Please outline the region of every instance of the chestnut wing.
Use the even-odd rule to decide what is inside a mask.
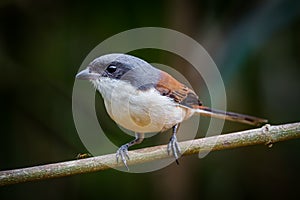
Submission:
[[[202,105],[202,104],[198,97],[193,90],[192,90],[185,85],[181,83],[174,78],[170,75],[165,72],[162,71],[161,77],[159,82],[155,85],[156,90],[160,92],[161,95],[166,96],[172,99],[176,102],[183,106],[191,108],[197,108]]]

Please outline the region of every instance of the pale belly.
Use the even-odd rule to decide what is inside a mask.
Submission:
[[[186,112],[185,108],[177,106],[167,98],[169,102],[159,99],[145,98],[141,96],[131,96],[130,100],[124,98],[120,101],[113,101],[109,103],[105,100],[105,105],[109,115],[115,122],[127,129],[131,130],[135,132],[145,133],[150,132],[158,132],[163,131],[169,129],[178,123],[182,122],[186,117]]]
[[[113,120],[120,125],[125,128],[135,132],[145,133],[152,132],[158,132],[166,130],[171,128],[175,125],[190,117],[193,113],[193,110],[183,107],[182,107],[175,103],[169,98],[165,96],[161,96],[158,91],[153,88],[146,91],[138,91],[130,85],[123,85],[118,86],[118,83],[115,83],[113,88],[105,89],[100,87],[99,90],[102,95],[104,99],[105,106],[108,113]]]
[[[157,132],[164,131],[171,128],[175,125],[190,117],[194,112],[192,109],[186,108],[179,105],[166,96],[161,96],[157,90],[153,88],[146,91],[141,91],[137,90],[131,85],[120,82],[115,82],[111,83],[111,80],[101,80],[98,85],[98,89],[103,97],[106,109],[110,117],[117,123],[123,127],[132,131],[142,133]],[[114,87],[110,87],[113,83]]]

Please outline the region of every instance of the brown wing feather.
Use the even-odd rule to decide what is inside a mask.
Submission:
[[[161,95],[170,97],[172,99],[176,102],[183,106],[196,109],[200,115],[213,117],[243,123],[254,125],[260,125],[268,122],[267,120],[247,115],[217,110],[202,106],[202,104],[195,92],[183,84],[179,82],[170,75],[162,71],[160,81],[156,84],[155,88],[159,91]]]
[[[156,84],[155,88],[159,91],[161,95],[166,96],[167,96],[172,99],[176,102],[184,106],[191,108],[197,108],[202,105],[198,97],[193,90],[192,90],[185,85],[177,81],[177,80],[167,73],[162,71],[160,81]]]

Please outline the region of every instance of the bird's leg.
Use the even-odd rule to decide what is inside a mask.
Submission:
[[[169,156],[172,150],[172,152],[176,160],[176,163],[179,164],[178,159],[181,152],[179,147],[178,144],[176,135],[179,127],[180,125],[181,124],[177,124],[172,127],[172,135],[168,144],[167,149]]]
[[[142,133],[136,133],[135,135],[135,139],[131,141],[130,142],[123,145],[117,150],[116,157],[118,163],[119,159],[119,156],[126,167],[128,171],[129,169],[127,165],[127,163],[126,156],[129,161],[128,148],[136,144],[140,144],[144,139],[144,134]]]

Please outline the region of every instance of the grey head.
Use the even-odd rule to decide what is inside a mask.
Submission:
[[[158,82],[160,78],[160,70],[155,68],[151,65],[145,61],[139,58],[130,55],[114,53],[115,54],[109,54],[101,56],[95,59],[89,64],[85,70],[83,70],[76,75],[76,79],[95,81],[93,80],[109,78],[117,80],[130,82],[132,86],[136,87],[137,89],[144,90],[154,86]]]

